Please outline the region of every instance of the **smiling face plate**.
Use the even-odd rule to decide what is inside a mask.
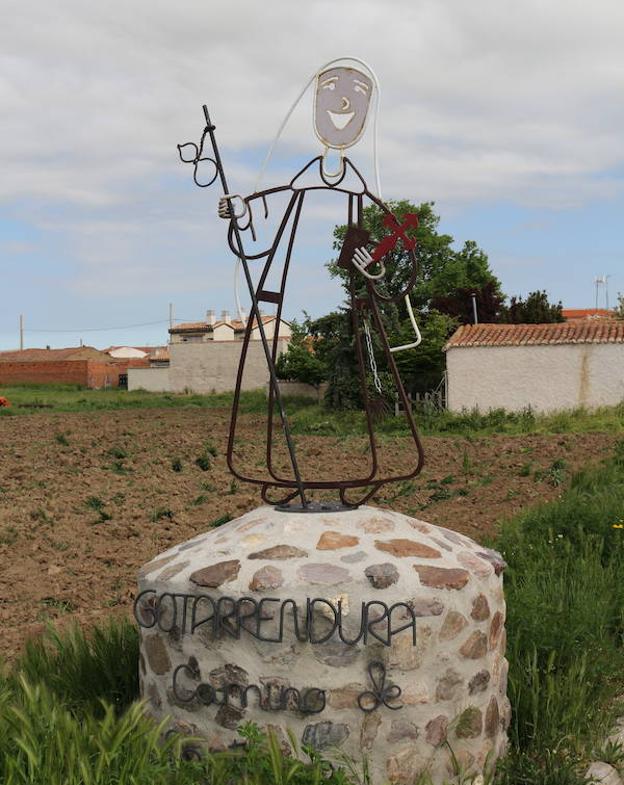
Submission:
[[[358,141],[364,130],[373,87],[371,78],[356,69],[343,67],[335,67],[322,72],[317,78],[314,113],[314,125],[317,136],[328,148],[343,149],[350,147]]]

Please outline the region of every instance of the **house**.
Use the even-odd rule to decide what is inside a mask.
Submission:
[[[624,321],[612,319],[587,319],[581,318],[561,323],[545,324],[481,324],[460,326],[445,346],[447,373],[447,406],[453,411],[478,409],[484,411],[502,408],[512,412],[530,408],[536,412],[551,412],[579,407],[594,407],[617,404],[624,401]]]
[[[243,341],[247,326],[247,321],[243,314],[243,319],[231,319],[228,311],[222,311],[221,317],[218,321],[213,310],[208,310],[205,321],[178,324],[169,330],[171,344],[186,343],[204,343],[214,341]],[[277,322],[276,316],[264,315],[261,310],[261,320],[267,337],[272,340]],[[290,324],[281,319],[279,331],[279,337],[290,338],[291,334]],[[259,323],[254,319],[251,332],[251,340],[260,340]]]
[[[143,363],[147,365],[147,361],[139,359],[116,359],[107,354],[92,347],[82,346],[59,349],[43,349],[35,348],[16,351],[0,352],[0,385],[41,384],[72,384],[95,389],[111,387],[124,386],[129,364]]]
[[[228,311],[222,311],[220,319],[216,319],[214,311],[208,311],[204,321],[181,323],[169,329],[170,341],[167,350],[168,364],[163,351],[159,356],[150,354],[150,368],[130,369],[128,380],[129,390],[143,389],[156,392],[182,392],[189,391],[199,393],[234,391],[243,341],[248,324],[246,319],[231,319]],[[254,318],[241,388],[247,390],[264,388],[269,377],[258,321]],[[261,320],[268,340],[272,340],[278,329],[278,354],[285,350],[291,337],[291,329],[288,323],[273,316],[261,314]]]

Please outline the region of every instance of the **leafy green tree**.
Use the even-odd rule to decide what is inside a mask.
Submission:
[[[323,361],[317,356],[312,343],[309,339],[308,330],[305,325],[299,325],[295,320],[291,324],[291,338],[287,350],[279,356],[276,366],[276,372],[279,379],[296,381],[317,386],[326,378],[327,370]]]
[[[444,345],[457,326],[457,321],[446,314],[433,310],[423,313],[419,319],[419,327],[422,337],[422,343],[414,350],[409,350],[393,354],[397,367],[406,389],[422,392],[432,390],[439,384],[445,369],[445,356],[443,350]],[[409,321],[404,321],[401,326],[401,331],[391,336],[391,345],[400,345],[413,340],[413,331]]]
[[[524,301],[522,297],[511,296],[509,305],[504,308],[500,320],[507,323],[524,324],[555,323],[565,321],[562,311],[562,302],[555,304],[549,302],[546,290],[530,292]]]
[[[453,236],[438,232],[440,218],[434,211],[434,203],[428,202],[417,205],[407,200],[388,202],[390,209],[401,223],[409,212],[418,214],[419,227],[407,230],[407,236],[416,239],[415,253],[420,273],[410,295],[423,340],[416,350],[397,353],[394,356],[406,386],[413,391],[425,391],[437,386],[446,365],[442,347],[458,324],[472,321],[472,292],[476,294],[481,319],[498,320],[504,301],[499,281],[491,271],[487,255],[472,241],[467,241],[460,250],[455,250]],[[380,287],[388,294],[396,295],[406,287],[411,273],[411,261],[401,242],[384,259],[386,274]],[[394,304],[379,303],[391,346],[413,341],[413,331],[404,302]],[[369,231],[371,244],[376,245],[389,232],[383,224],[384,213],[375,204],[364,208],[364,226]],[[353,360],[350,366],[343,360],[340,373],[341,384],[344,388],[344,374],[349,370],[356,372],[352,335],[342,349],[351,353]],[[339,251],[342,247],[348,226],[342,225],[334,229],[334,250]],[[379,346],[375,346],[375,358],[380,372],[387,372],[387,362]],[[347,287],[347,273],[332,260],[328,266],[332,274],[341,278]],[[366,291],[363,278],[358,286],[358,291]],[[330,378],[330,393],[335,385]]]
[[[415,253],[419,269],[418,279],[411,293],[413,305],[418,309],[429,308],[433,297],[443,297],[458,289],[480,289],[490,282],[500,294],[500,283],[490,269],[487,255],[472,241],[467,241],[459,252],[453,248],[454,239],[452,235],[438,233],[440,218],[434,211],[434,203],[428,202],[417,205],[407,200],[390,201],[387,205],[401,223],[409,212],[418,215],[419,223],[417,228],[407,229],[406,236],[417,239]],[[387,293],[394,295],[402,290],[409,279],[411,271],[409,254],[404,250],[401,242],[384,259],[387,273],[384,279]],[[370,243],[376,245],[389,232],[383,224],[384,213],[375,204],[364,208],[364,226],[370,233]],[[334,250],[341,250],[348,226],[342,224],[334,229]],[[346,274],[333,260],[329,265],[330,272],[346,281]]]

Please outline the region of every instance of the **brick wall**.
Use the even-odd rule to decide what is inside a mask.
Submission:
[[[117,387],[119,383],[119,375],[127,373],[128,367],[145,367],[150,364],[146,361],[135,361],[122,360],[118,362],[108,362],[93,360],[79,360],[59,361],[10,362],[0,362],[0,385],[17,385],[25,383],[40,384],[64,384],[85,386],[94,389],[100,389],[106,387]]]
[[[0,362],[0,384],[7,385],[26,383],[41,384],[74,384],[86,386],[88,381],[88,361],[56,361],[34,362]]]

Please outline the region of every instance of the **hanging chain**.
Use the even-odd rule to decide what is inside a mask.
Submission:
[[[366,344],[371,372],[373,376],[373,383],[375,388],[380,395],[383,395],[383,390],[379,375],[373,349],[371,334],[368,316],[363,319],[364,329]]]

